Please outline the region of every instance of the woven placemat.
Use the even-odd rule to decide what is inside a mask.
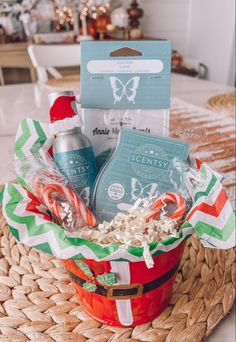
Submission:
[[[236,200],[235,196],[236,180],[236,162],[235,158],[236,154],[235,123],[235,119],[230,116],[211,111],[205,108],[199,107],[185,102],[177,98],[173,98],[171,103],[170,120],[170,132],[173,137],[183,139],[190,141],[190,155],[202,160],[215,170],[224,176],[223,184],[226,191],[232,204],[235,209]]]
[[[235,249],[225,251],[205,249],[195,237],[191,237],[187,243],[178,274],[174,285],[173,294],[169,305],[162,314],[151,322],[134,328],[119,328],[107,326],[95,321],[87,315],[79,305],[75,292],[64,267],[60,261],[49,255],[38,252],[17,242],[8,229],[1,214],[0,219],[0,342],[29,341],[66,341],[82,342],[87,340],[91,342],[119,341],[123,342],[127,341],[178,342],[195,342],[202,341],[206,336],[210,335],[216,326],[230,310],[235,300]]]
[[[210,109],[226,115],[233,116],[235,116],[235,100],[236,92],[232,93],[221,94],[213,97],[208,100],[206,106]]]

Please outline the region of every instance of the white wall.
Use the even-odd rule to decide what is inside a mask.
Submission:
[[[188,21],[189,1],[191,0],[139,0],[140,6],[144,9],[145,15],[142,21],[142,26],[144,34],[147,37],[170,39],[172,42],[172,48],[179,50],[183,54],[185,54],[187,50],[187,39]]]
[[[235,61],[233,57],[235,38],[235,0],[191,0],[190,5],[190,23],[187,50],[189,56],[199,60],[208,66],[209,70],[209,79],[215,82],[233,85],[235,80]]]
[[[235,5],[234,0],[139,0],[140,5],[145,10],[145,15],[142,21],[143,32],[146,37],[156,37],[170,39],[172,42],[172,48],[177,50],[183,55],[199,61],[207,65],[209,70],[209,79],[215,82],[234,85],[235,80],[235,61],[234,57],[235,21]],[[131,1],[123,0],[124,4],[128,7]]]

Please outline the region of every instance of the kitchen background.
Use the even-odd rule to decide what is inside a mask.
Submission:
[[[171,0],[143,0],[142,4],[145,11],[145,15],[142,23],[145,35],[157,36],[161,38],[169,38],[172,42],[173,48],[179,51],[182,55],[193,59],[203,63],[208,67],[208,79],[214,82],[234,85],[235,79],[235,4],[234,0]]]
[[[12,65],[7,65],[6,60],[13,49],[19,62],[14,64],[17,68],[22,54],[23,45],[12,45],[17,41],[26,39],[35,43],[55,42],[61,32],[61,38],[69,42],[74,39],[73,32],[77,30],[80,34],[91,34],[100,39],[141,38],[155,38],[168,39],[172,40],[173,56],[173,71],[207,79],[214,82],[235,86],[235,0],[172,0],[106,1],[98,0],[94,1],[88,0],[83,1],[71,0],[9,0],[0,2],[0,82],[5,84],[22,82],[30,79],[23,69],[12,69]],[[75,28],[73,13],[79,9],[80,15],[79,28]],[[129,11],[129,19],[126,12],[127,8],[136,10],[136,20]],[[48,34],[51,31],[57,31],[57,38]],[[34,81],[34,76],[31,69],[31,77]],[[140,7],[144,11],[142,15]]]
[[[94,39],[168,39],[172,41],[172,64],[170,126],[170,133],[174,136],[189,141],[191,145],[191,154],[207,162],[215,170],[224,175],[224,185],[231,200],[235,206],[235,87],[235,0],[45,0],[0,0],[0,185],[15,178],[13,152],[16,132],[21,120],[27,116],[47,123],[49,110],[48,93],[57,90],[74,90],[77,95],[80,90],[79,58],[81,40]],[[0,341],[21,340],[27,340],[29,335],[34,340],[52,340],[50,336],[60,335],[59,339],[86,340],[85,336],[98,341],[100,336],[109,339],[130,336],[146,341],[152,339],[163,340],[158,334],[168,334],[168,340],[176,340],[175,335],[183,337],[178,340],[200,341],[203,337],[209,342],[235,342],[235,311],[232,307],[235,296],[235,254],[233,250],[221,251],[212,250],[204,251],[200,243],[191,245],[181,273],[178,279],[175,314],[166,317],[164,330],[162,322],[136,329],[125,329],[124,335],[114,329],[110,331],[96,323],[92,323],[79,309],[71,310],[69,305],[75,305],[70,300],[63,306],[63,315],[58,311],[60,298],[67,298],[63,292],[71,291],[68,284],[64,284],[64,275],[53,273],[54,263],[48,270],[48,264],[31,251],[28,256],[25,247],[17,249],[9,235],[2,235],[6,227],[0,213]],[[28,271],[37,274],[35,279],[29,278],[31,289],[22,290],[28,276]],[[33,297],[35,293],[38,300],[46,302],[44,308],[34,303]],[[44,287],[46,292],[48,299],[44,299]],[[155,124],[160,126],[160,120],[156,119]],[[217,325],[216,331],[208,338]],[[69,307],[68,312],[64,312],[65,307]],[[39,260],[43,261],[38,269]],[[24,143],[27,151],[28,142]],[[58,65],[59,61],[67,63]]]

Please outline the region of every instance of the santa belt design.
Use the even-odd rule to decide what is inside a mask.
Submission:
[[[160,277],[155,279],[150,282],[143,284],[130,284],[124,285],[104,286],[96,284],[97,288],[94,293],[101,295],[110,299],[117,300],[137,298],[142,296],[142,294],[146,293],[155,289],[159,287],[169,280],[175,273],[178,269],[179,265],[179,261],[178,263],[166,273]],[[73,282],[74,282],[81,287],[87,281],[79,277],[72,272],[68,271],[68,275],[69,274]]]

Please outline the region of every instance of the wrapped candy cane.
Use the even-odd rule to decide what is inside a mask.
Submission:
[[[52,213],[56,217],[62,222],[64,226],[70,230],[87,225],[95,227],[97,223],[95,218],[93,214],[86,206],[77,194],[73,190],[70,186],[66,185],[63,178],[57,171],[53,171],[52,173],[48,172],[42,172],[34,176],[32,184],[33,189],[40,200]]]
[[[176,204],[176,208],[174,212],[170,215],[170,218],[176,220],[177,222],[181,220],[186,212],[187,207],[185,199],[181,196],[177,194],[171,192],[167,192],[167,193],[162,194],[154,203],[150,208],[152,212],[147,218],[147,222],[148,221],[157,217],[160,213],[163,208],[167,206],[168,203],[174,203]]]

